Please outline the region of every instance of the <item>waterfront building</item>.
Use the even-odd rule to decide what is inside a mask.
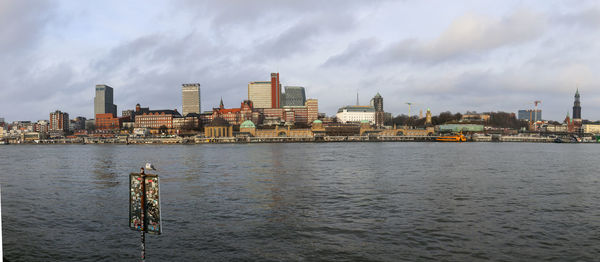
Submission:
[[[118,130],[122,128],[123,124],[123,122],[129,120],[129,117],[114,117],[112,113],[107,113],[105,114],[97,114],[95,119],[96,125],[96,130]]]
[[[215,138],[218,137],[233,137],[233,132],[232,125],[230,124],[224,119],[220,117],[215,117],[205,128],[205,137]]]
[[[201,102],[200,83],[192,83],[190,84],[182,84],[182,109],[183,117],[190,113],[201,114]]]
[[[518,119],[521,120],[532,121],[534,122],[541,121],[542,117],[542,110],[540,109],[535,110],[533,109],[527,109],[525,110],[519,110],[518,113]]]
[[[152,133],[160,133],[160,131],[171,133],[173,133],[173,117],[181,117],[181,114],[176,110],[148,110],[148,112],[145,112],[136,116],[134,127],[137,128],[149,128]]]
[[[378,92],[373,98],[371,101],[371,103],[375,110],[375,123],[377,127],[383,127],[384,121],[383,99],[379,93]]]
[[[113,88],[107,85],[102,84],[100,85],[96,85],[95,90],[96,91],[94,101],[94,115],[110,113],[115,117],[117,116],[117,106],[113,104]]]
[[[582,125],[583,133],[589,133],[597,135],[600,134],[600,124],[584,124]]]
[[[304,87],[298,86],[285,86],[284,89],[285,90],[283,94],[282,95],[282,106],[305,106],[306,100],[305,90]]]
[[[256,136],[256,125],[250,120],[245,120],[240,126],[240,133],[245,135],[246,136]]]
[[[368,121],[372,124],[375,124],[375,108],[371,106],[360,106],[346,106],[339,109],[336,115],[337,119],[339,123],[359,123],[364,120]]]
[[[580,95],[577,88],[574,98],[575,98],[573,109],[573,121],[580,124],[582,120],[581,115],[581,114]]]
[[[175,129],[178,133],[185,132],[197,131],[201,128],[201,124],[200,115],[195,113],[190,113],[184,116],[178,117],[177,116],[173,118],[173,129]]]
[[[484,131],[484,127],[483,125],[475,124],[445,124],[437,126],[438,131],[441,132],[451,132],[455,133],[460,132],[482,132]]]
[[[50,113],[49,127],[49,131],[51,132],[64,133],[69,131],[69,114],[65,112],[62,112],[58,110],[54,112]]]
[[[568,132],[568,126],[566,125],[559,125],[549,124],[544,126],[543,125],[542,130],[543,130],[547,132]]]
[[[271,73],[271,82],[265,81],[250,82],[248,85],[248,100],[252,101],[255,108],[281,108],[281,86],[279,77],[279,73]]]

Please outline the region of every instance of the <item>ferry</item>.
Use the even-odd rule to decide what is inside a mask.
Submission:
[[[445,136],[441,136],[436,138],[436,141],[443,142],[466,142],[466,137],[461,133],[452,135]]]

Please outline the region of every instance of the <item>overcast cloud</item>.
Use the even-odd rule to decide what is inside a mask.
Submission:
[[[200,82],[202,87],[202,110],[211,110],[222,96],[227,107],[237,107],[247,95],[247,83],[251,81],[268,81],[271,72],[280,72],[282,84],[305,86],[308,97],[319,99],[320,111],[332,116],[340,106],[355,103],[357,91],[364,105],[378,92],[384,97],[385,110],[395,115],[408,112],[405,102],[415,102],[413,113],[430,108],[436,114],[445,111],[509,111],[532,108],[534,100],[542,100],[543,118],[561,120],[571,110],[575,88],[579,88],[582,98],[582,117],[592,120],[600,120],[600,40],[600,5],[595,1],[500,1],[461,1],[450,4],[446,1],[288,1],[273,0],[251,1],[240,0],[198,1],[63,1],[0,1],[0,116],[9,121],[47,119],[49,112],[59,109],[75,116],[93,117],[94,85],[107,84],[115,88],[115,101],[119,111],[133,108],[136,103],[156,109],[181,109],[181,83]]]

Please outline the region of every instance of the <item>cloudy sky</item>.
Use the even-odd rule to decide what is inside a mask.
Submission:
[[[600,120],[600,5],[598,1],[428,1],[277,0],[157,1],[53,1],[7,0],[0,3],[0,116],[8,121],[47,119],[49,112],[59,109],[73,116],[92,117],[95,84],[107,84],[115,88],[115,102],[120,110],[133,108],[136,103],[156,109],[181,109],[181,83],[200,82],[202,87],[202,110],[210,110],[223,97],[226,107],[237,107],[246,96],[248,81],[268,81],[271,72],[280,72],[283,85],[305,85],[308,97],[319,99],[320,111],[332,116],[340,106],[355,103],[357,91],[362,105],[378,92],[384,97],[385,110],[394,114],[408,113],[406,102],[414,102],[413,113],[430,108],[434,114],[444,111],[515,111],[533,107],[533,100],[542,100],[543,118],[561,120],[572,107],[574,91],[578,87],[582,95],[583,119]]]

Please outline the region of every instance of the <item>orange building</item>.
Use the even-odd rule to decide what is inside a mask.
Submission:
[[[117,118],[119,117],[114,117],[112,113],[105,113],[103,114],[96,114],[95,119],[96,125],[96,129],[99,130],[117,130],[121,129],[124,120],[130,119],[128,118],[130,117],[125,117]]]

